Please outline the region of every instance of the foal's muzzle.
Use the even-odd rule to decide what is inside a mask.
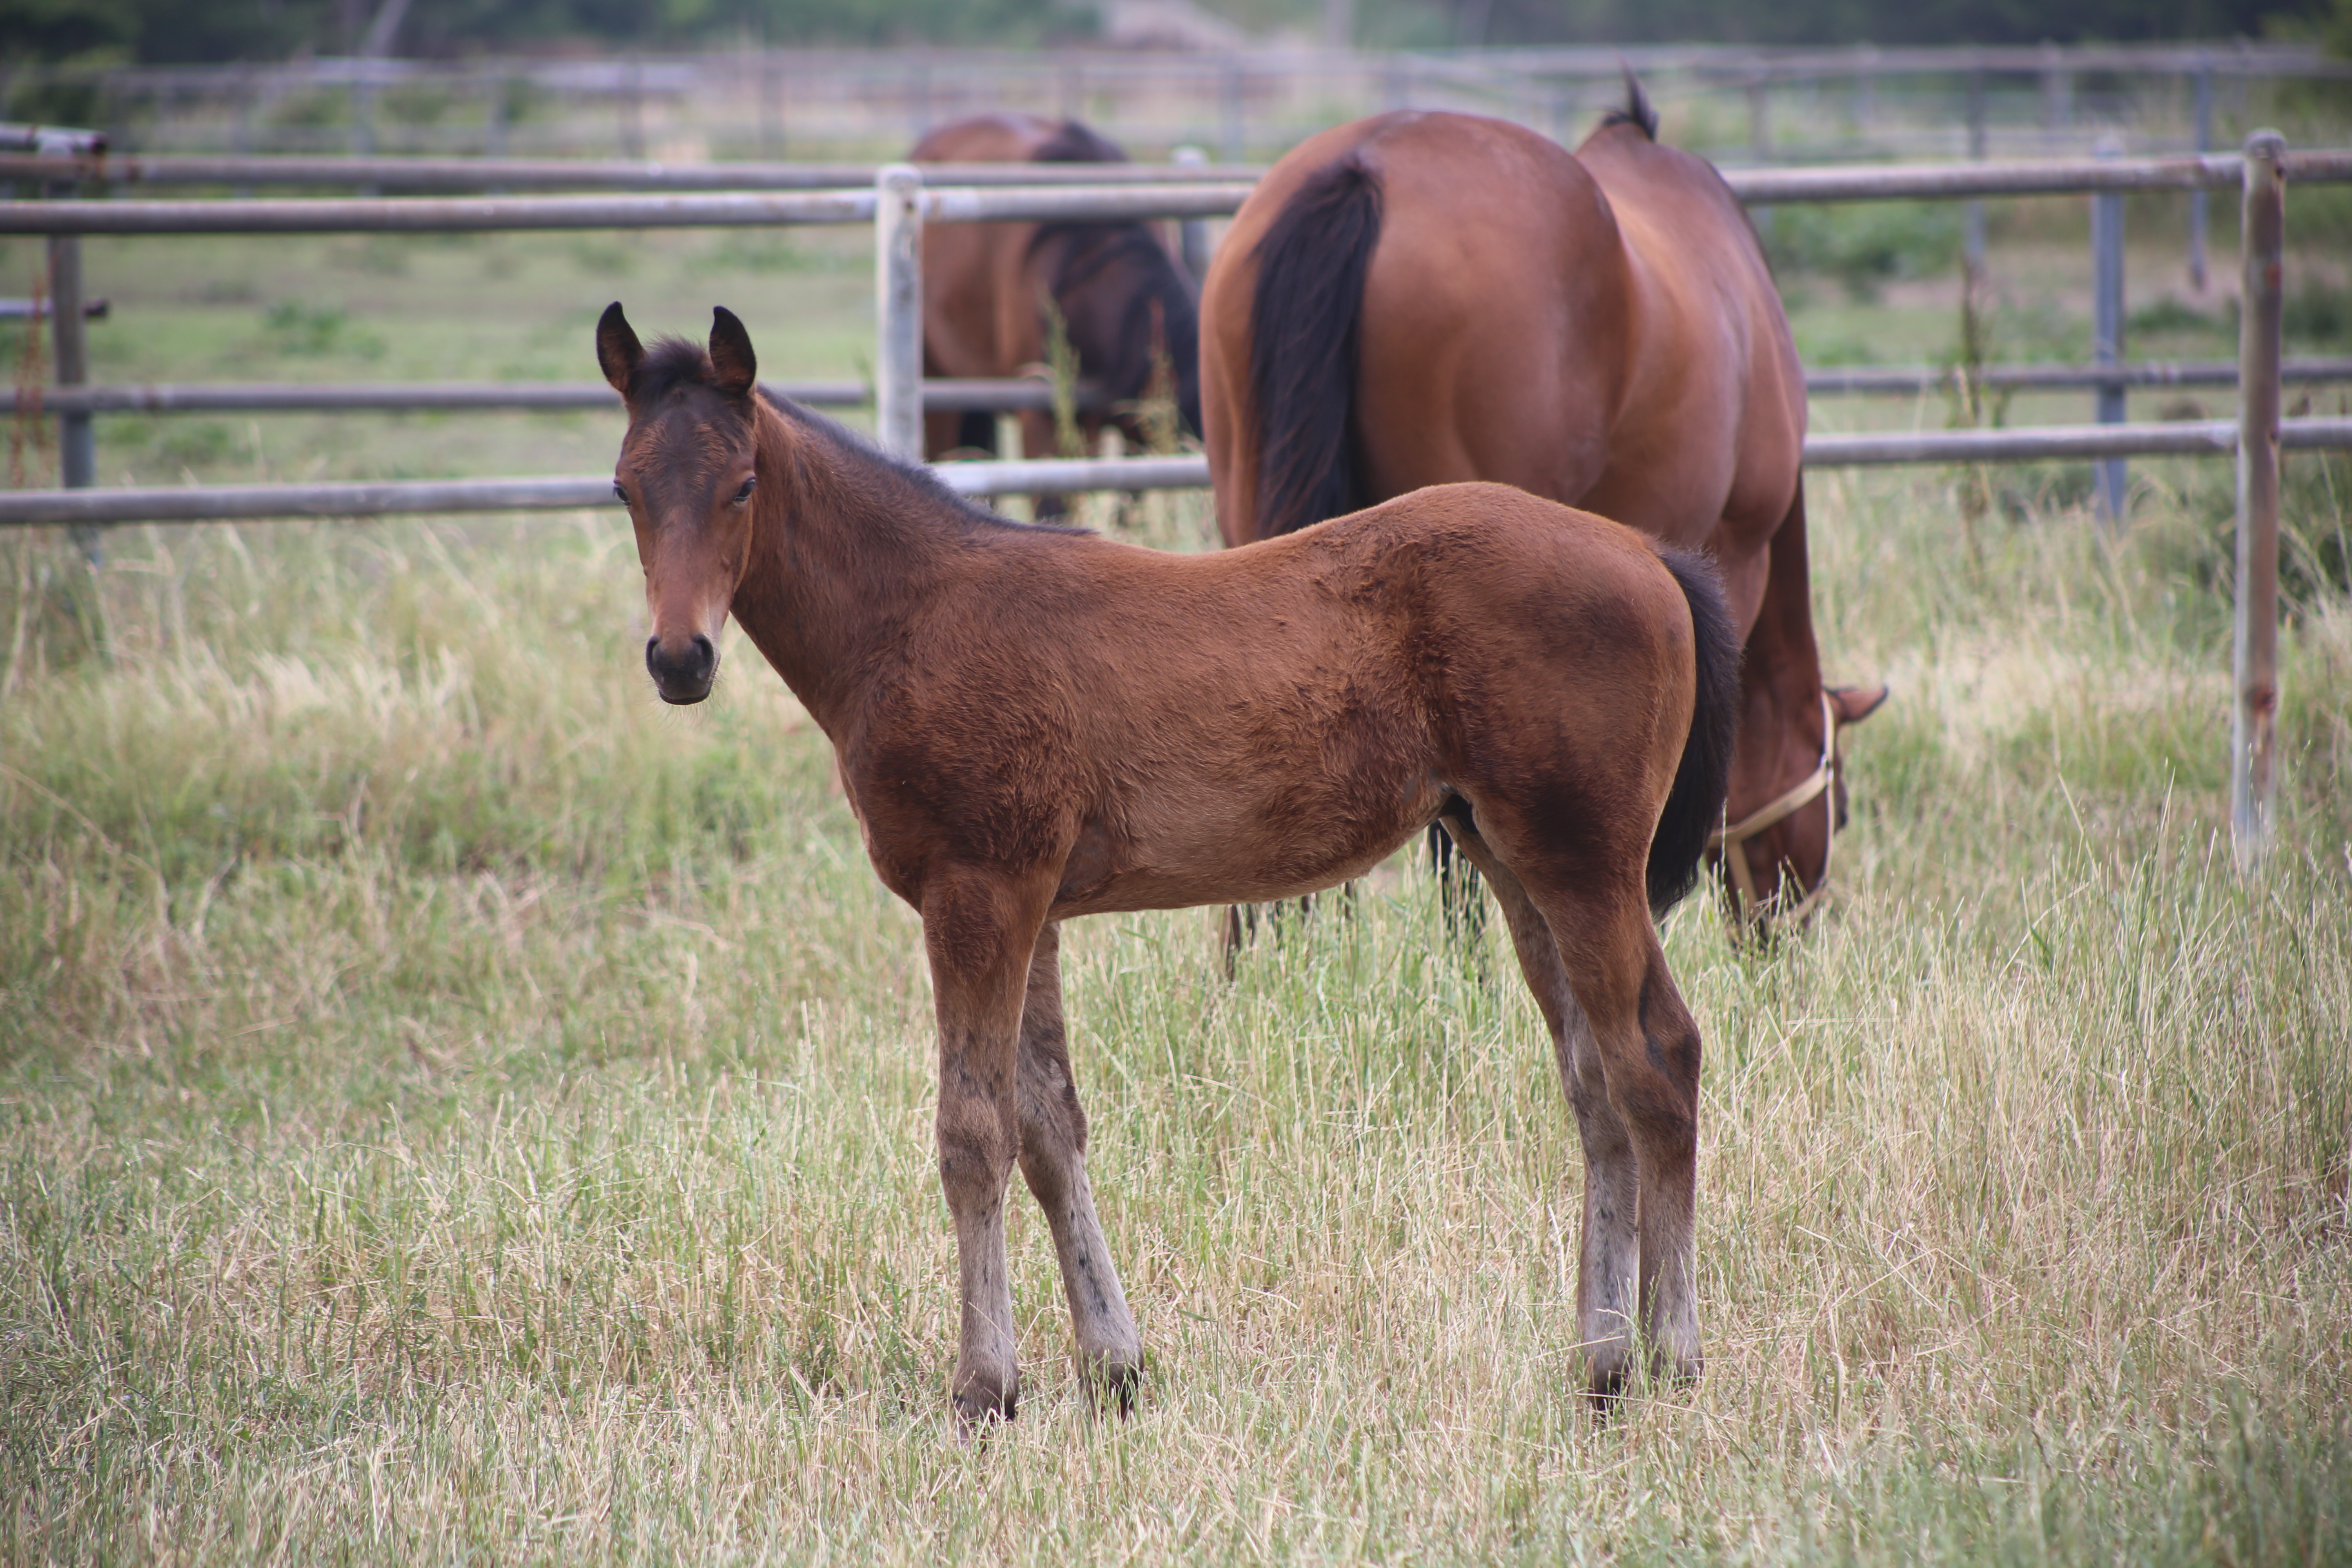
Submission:
[[[686,639],[671,642],[657,637],[649,638],[646,649],[646,664],[660,697],[667,702],[681,706],[700,702],[709,694],[718,660],[716,648],[709,637],[698,633]]]

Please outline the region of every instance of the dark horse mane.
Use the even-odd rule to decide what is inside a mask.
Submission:
[[[1081,363],[1113,402],[1132,401],[1149,390],[1155,347],[1167,357],[1177,378],[1179,404],[1188,429],[1201,429],[1198,394],[1198,313],[1194,289],[1152,230],[1139,220],[1118,223],[1061,222],[1040,224],[1029,244],[1031,257],[1049,260],[1048,290],[1064,315]],[[1119,146],[1076,121],[1066,121],[1031,153],[1031,161],[1042,163],[1128,163],[1128,156]],[[1073,295],[1104,273],[1127,268],[1139,284],[1111,322],[1073,307]]]
[[[847,475],[856,488],[883,491],[882,500],[901,510],[908,502],[920,502],[980,530],[1085,535],[1092,529],[1018,521],[983,506],[944,484],[928,464],[903,461],[880,450],[856,432],[825,416],[778,395],[760,386],[760,400],[803,434],[812,437],[836,459],[835,471]],[[634,405],[649,407],[681,386],[697,386],[725,396],[714,384],[715,371],[705,346],[684,337],[664,335],[650,343],[629,382],[628,398]]]

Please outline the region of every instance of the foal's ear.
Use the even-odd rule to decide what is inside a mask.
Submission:
[[[740,397],[749,394],[756,378],[756,358],[747,331],[740,319],[724,307],[715,307],[709,351],[714,372],[713,386],[729,395]]]
[[[1874,687],[1852,687],[1826,688],[1825,692],[1842,727],[1857,723],[1870,716],[1887,700],[1890,691],[1884,684]]]
[[[602,314],[596,332],[597,361],[608,383],[625,396],[629,382],[644,356],[643,345],[626,321],[622,305],[616,300]]]

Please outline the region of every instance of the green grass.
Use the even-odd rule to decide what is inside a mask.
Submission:
[[[2189,505],[2109,549],[2079,514],[1988,526],[1972,558],[1931,479],[1822,485],[1819,596],[1839,672],[1891,677],[1898,700],[1853,739],[1855,823],[1823,927],[1763,959],[1735,955],[1704,908],[1676,916],[1671,951],[1708,1037],[1701,1247],[1709,1372],[1596,1429],[1569,1387],[1575,1152],[1517,978],[1445,948],[1426,880],[1392,870],[1358,908],[1253,955],[1228,987],[1200,912],[1095,922],[1072,932],[1071,992],[1105,1211],[1153,1357],[1143,1412],[1125,1426],[1091,1423],[1068,1382],[1050,1248],[1024,1213],[1013,1243],[1032,1391],[1018,1426],[976,1453],[951,1442],[941,1389],[952,1343],[949,1235],[929,1166],[927,1011],[914,921],[875,886],[816,734],[740,645],[709,709],[661,710],[635,667],[633,560],[617,519],[121,534],[101,581],[110,658],[42,604],[0,722],[0,1358],[14,1558],[153,1557],[1780,1557],[2325,1560],[2352,1545],[2345,1215],[2352,967],[2343,780],[2352,744],[2352,610],[2320,599],[2290,629],[2282,851],[2263,881],[2231,871],[2219,807],[2226,621],[2194,579]],[[60,545],[17,539],[9,562],[70,576]]]
[[[1225,983],[1205,911],[1081,922],[1065,944],[1076,1067],[1094,1121],[1094,1183],[1150,1357],[1138,1415],[1097,1421],[1073,1384],[1050,1245],[1024,1197],[1011,1236],[1028,1387],[1018,1423],[976,1449],[956,1446],[946,1412],[954,1321],[950,1234],[931,1167],[929,990],[914,919],[875,883],[819,734],[739,637],[709,705],[664,710],[643,678],[635,552],[616,510],[516,521],[116,530],[96,576],[54,535],[0,539],[0,1561],[936,1561],[2339,1562],[2352,1549],[2352,603],[2324,552],[2344,528],[2345,468],[2293,462],[2288,527],[2312,563],[2288,591],[2279,850],[2262,879],[2233,870],[2222,801],[2229,687],[2225,467],[2141,464],[2135,525],[2116,540],[2031,473],[1966,526],[1954,475],[1824,475],[1812,483],[1817,609],[1834,678],[1891,680],[1895,700],[1849,739],[1853,817],[1828,912],[1807,938],[1743,956],[1699,902],[1672,920],[1668,950],[1706,1036],[1699,1254],[1708,1370],[1597,1426],[1572,1388],[1573,1245],[1581,1165],[1532,1006],[1501,953],[1449,949],[1431,884],[1401,857],[1339,917],[1262,944]],[[551,323],[587,295],[550,250],[538,289],[429,351],[341,299],[383,358],[482,368],[544,329],[550,375],[586,374]],[[348,425],[353,467],[432,453],[389,421]],[[485,472],[528,466],[528,423],[481,421]],[[1195,500],[1152,510],[1150,538],[1198,544]],[[699,326],[703,306],[649,290],[648,325]],[[421,288],[455,251],[424,248],[383,288]],[[279,287],[264,277],[235,330],[262,337]],[[765,275],[821,292],[836,271],[782,266]],[[122,374],[192,375],[162,350]]]

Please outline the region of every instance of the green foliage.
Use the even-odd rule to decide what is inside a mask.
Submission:
[[[344,355],[364,359],[380,357],[386,348],[383,338],[354,324],[342,306],[285,300],[268,309],[262,320],[273,353],[305,357]]]
[[[2021,42],[2231,37],[2300,28],[2341,42],[2352,37],[2344,0],[1800,0],[1768,7],[1736,0],[1603,0],[1570,8],[1545,0],[1359,0],[1357,37],[1370,46],[1423,47],[1451,43],[1601,42],[1661,40],[1796,44]],[[394,41],[397,53],[436,56],[591,41],[610,47],[670,47],[726,42],[748,35],[772,43],[1035,45],[1088,38],[1097,27],[1097,8],[1082,0],[415,0]],[[373,5],[312,0],[0,0],[0,57],[53,61],[112,55],[161,63],[281,58],[305,49],[322,55],[351,51],[373,13]],[[1321,11],[1307,0],[1207,0],[1210,7],[1253,29],[1314,30]]]
[[[1493,0],[1484,37],[1490,42],[1702,41],[1715,43],[1850,45],[1863,40],[1882,44],[2121,41],[2255,36],[2284,22],[2307,22],[2328,13],[2332,0],[1793,0],[1788,4],[1760,6],[1747,0],[1601,0],[1569,9],[1545,0]]]
[[[2319,349],[2352,347],[2352,285],[2334,279],[2307,276],[2288,290],[2283,303],[2283,332],[2287,343]]]
[[[1955,264],[1961,235],[1959,210],[1953,203],[1876,202],[1839,205],[1804,205],[1773,208],[1769,225],[1759,226],[1775,272],[1790,278],[1821,274],[1840,282],[1853,298],[1867,300],[1886,280],[1939,274]]]

